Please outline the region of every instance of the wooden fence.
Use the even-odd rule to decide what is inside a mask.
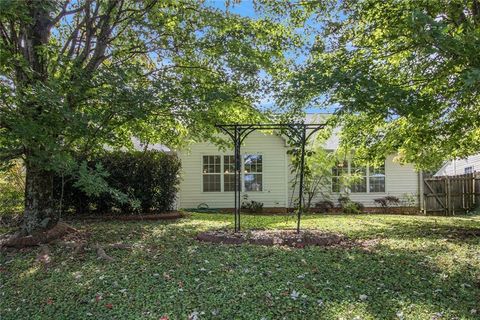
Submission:
[[[430,177],[424,179],[424,207],[426,214],[435,214],[452,215],[464,213],[476,209],[480,204],[480,171],[475,173],[452,176]]]

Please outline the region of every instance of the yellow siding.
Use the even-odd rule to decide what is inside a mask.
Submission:
[[[285,142],[282,138],[275,135],[253,132],[247,137],[241,150],[242,154],[261,154],[263,162],[263,191],[259,192],[243,192],[248,195],[249,200],[253,200],[263,202],[265,207],[286,207],[287,180],[286,177],[286,150]],[[188,150],[183,150],[178,153],[182,163],[182,180],[180,184],[180,189],[178,203],[178,208],[196,208],[200,203],[205,203],[211,208],[232,208],[234,205],[234,192],[203,192],[202,187],[202,159],[203,155],[233,155],[233,150],[220,150],[212,143],[205,142],[192,145]]]
[[[416,203],[418,204],[418,172],[416,172],[413,166],[409,164],[405,165],[402,165],[393,161],[394,156],[388,156],[385,162],[385,193],[352,193],[350,197],[353,201],[357,201],[362,203],[366,206],[375,206],[374,199],[383,197],[389,195],[398,197],[401,201],[405,201],[407,194],[415,196]]]
[[[287,149],[284,139],[278,136],[254,131],[246,140],[242,149],[242,154],[261,154],[263,158],[263,192],[247,192],[249,199],[264,203],[264,207],[284,207],[291,204],[293,191],[291,185],[292,178],[289,166],[289,157],[286,153]],[[211,208],[232,208],[234,204],[234,192],[202,192],[202,155],[233,155],[233,150],[219,150],[213,143],[205,142],[192,145],[189,149],[178,152],[182,162],[182,178],[178,201],[178,208],[196,208],[200,204],[205,203]],[[350,193],[350,199],[360,202],[367,206],[375,206],[374,199],[390,195],[398,197],[402,200],[406,199],[407,194],[413,195],[418,204],[418,195],[419,175],[412,165],[401,165],[393,161],[394,156],[389,156],[385,163],[386,185],[385,193]],[[330,199],[336,203],[339,194],[331,194]],[[297,193],[292,198],[296,199]]]

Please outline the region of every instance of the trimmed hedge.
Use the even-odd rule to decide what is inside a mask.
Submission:
[[[98,214],[109,214],[113,213],[132,214],[161,213],[173,210],[178,189],[181,164],[177,156],[168,154],[158,151],[137,151],[133,152],[110,152],[95,160],[88,163],[89,167],[93,168],[99,162],[109,174],[105,179],[108,184],[113,190],[121,192],[128,197],[128,201],[122,201],[111,193],[103,193],[98,196],[90,196],[75,186],[75,180],[66,178],[64,184],[62,207],[64,211],[74,211],[78,213],[87,213],[94,211]],[[57,195],[58,199],[61,192],[61,179],[57,177]]]

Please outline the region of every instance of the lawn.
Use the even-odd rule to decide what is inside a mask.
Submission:
[[[372,250],[310,247],[299,249],[246,245],[236,246],[205,244],[194,240],[195,234],[203,230],[232,227],[232,215],[194,213],[187,218],[172,222],[74,222],[74,227],[91,233],[90,242],[105,245],[119,241],[135,245],[133,250],[105,249],[115,260],[111,262],[97,259],[94,250],[79,256],[60,246],[51,246],[51,263],[47,269],[34,260],[40,249],[0,253],[0,319],[238,319],[480,319],[480,217],[433,217],[378,215],[332,216],[305,216],[303,227],[342,233],[353,239],[376,239],[378,243]],[[277,216],[242,216],[243,228],[293,228],[296,221],[291,217]]]

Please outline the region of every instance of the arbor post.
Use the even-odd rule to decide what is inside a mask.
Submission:
[[[305,126],[302,126],[302,130],[300,134],[301,146],[300,172],[299,183],[299,200],[297,216],[297,233],[300,233],[301,216],[303,212],[303,200],[304,180],[304,176],[305,154],[306,134],[306,130]]]

